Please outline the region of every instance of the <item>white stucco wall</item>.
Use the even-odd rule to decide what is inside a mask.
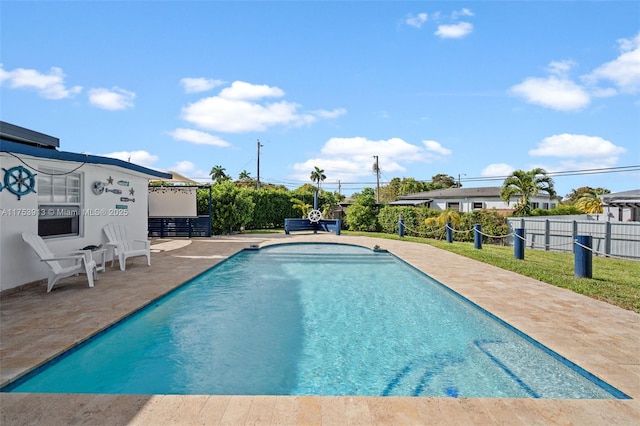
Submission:
[[[146,239],[148,231],[147,217],[148,209],[148,176],[131,170],[115,166],[90,164],[53,160],[20,155],[27,166],[14,157],[0,152],[0,167],[6,170],[22,164],[35,174],[42,167],[51,167],[70,171],[81,166],[77,171],[82,174],[82,200],[79,236],[56,237],[44,239],[48,246],[54,253],[62,253],[79,249],[91,244],[104,244],[107,240],[102,231],[103,226],[109,223],[122,223],[127,225],[133,239]],[[36,193],[29,193],[19,199],[5,188],[0,193],[0,290],[5,290],[46,278],[48,273],[48,267],[40,262],[37,256],[21,237],[22,231],[38,234],[38,197]],[[96,196],[91,189],[91,184],[95,181],[107,182],[108,177],[113,177],[114,182],[106,188],[123,190],[121,195],[107,192]],[[116,185],[118,180],[130,181],[129,187]],[[121,202],[120,197],[135,198],[135,202]],[[116,204],[127,205],[129,209],[123,210],[115,209]],[[0,181],[3,185],[5,171],[0,169]],[[129,188],[134,188],[134,195],[129,194]]]
[[[504,201],[493,197],[479,198],[461,198],[439,199],[434,199],[429,207],[440,210],[447,210],[447,203],[460,203],[460,212],[465,213],[474,211],[473,204],[481,202],[483,206],[482,208],[490,210],[492,209],[503,210],[514,209],[518,203],[517,198],[512,199],[510,203]],[[541,209],[544,203],[550,204],[549,197],[533,197],[531,200],[532,203],[539,203]],[[553,202],[557,205],[557,202]]]

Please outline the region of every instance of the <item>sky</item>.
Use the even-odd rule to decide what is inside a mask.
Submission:
[[[0,119],[61,139],[59,150],[114,157],[159,170],[172,170],[199,181],[209,181],[212,167],[221,165],[234,180],[245,170],[256,179],[259,159],[261,181],[296,188],[308,182],[315,166],[325,171],[324,189],[348,195],[377,184],[373,165],[377,156],[381,186],[395,177],[430,181],[435,174],[451,175],[465,187],[499,186],[510,172],[542,167],[553,177],[558,195],[564,196],[580,186],[603,187],[615,192],[640,188],[640,3],[636,1],[371,1],[235,1],[0,1]]]

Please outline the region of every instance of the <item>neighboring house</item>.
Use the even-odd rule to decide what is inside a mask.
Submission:
[[[601,195],[603,202],[603,209],[607,221],[640,221],[640,189],[639,189]]]
[[[40,235],[55,254],[81,249],[86,246],[104,244],[107,238],[102,231],[103,226],[109,223],[119,223],[127,225],[133,239],[147,239],[148,193],[148,180],[154,178],[171,179],[172,175],[116,159],[92,155],[59,151],[59,139],[34,131],[0,121],[0,292],[46,278],[49,270],[21,238],[22,231]]]
[[[463,213],[484,209],[495,209],[502,214],[507,214],[512,213],[519,201],[518,197],[511,198],[510,202],[506,202],[500,197],[501,187],[477,187],[475,188],[451,188],[410,194],[398,197],[398,200],[390,203],[388,205],[403,206],[424,206],[438,210],[444,210],[449,209]],[[532,209],[540,208],[545,209],[551,209],[557,207],[557,202],[547,194],[540,194],[530,199]]]

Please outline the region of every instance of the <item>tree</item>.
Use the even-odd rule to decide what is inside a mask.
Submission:
[[[293,209],[298,210],[300,211],[301,215],[302,218],[306,218],[309,212],[313,209],[312,205],[296,198],[291,198],[290,200],[292,204]]]
[[[213,212],[212,219],[212,230],[214,234],[220,234],[238,231],[251,221],[255,205],[247,191],[236,187],[232,182],[222,182],[213,186],[212,197],[212,208]]]
[[[210,173],[209,173],[212,179],[215,183],[221,183],[227,181],[228,181],[232,178],[226,174],[225,171],[226,169],[219,165],[215,165],[211,170]]]
[[[352,205],[346,210],[346,222],[349,227],[349,229],[357,231],[376,231],[378,227],[377,217],[375,191],[371,188],[364,188],[361,194],[357,197]]]
[[[556,196],[553,179],[547,175],[545,170],[541,168],[536,168],[526,172],[522,170],[517,170],[507,177],[503,183],[501,191],[501,197],[505,202],[510,202],[511,198],[515,196],[519,196],[519,201],[514,213],[519,216],[525,216],[531,214],[531,206],[530,199],[536,196],[541,192],[545,192],[552,198]]]
[[[569,205],[575,205],[583,196],[592,194],[594,193],[600,195],[611,193],[609,189],[599,187],[597,188],[593,188],[588,186],[584,186],[576,189],[572,189],[571,193],[567,194],[566,199],[562,203]]]
[[[456,181],[453,176],[442,174],[437,174],[432,177],[432,181],[429,190],[445,189],[446,188],[458,187],[458,183]]]
[[[593,191],[584,193],[577,201],[574,206],[588,214],[594,214],[603,213],[603,202],[601,196],[599,195],[603,195],[594,189]]]
[[[314,169],[311,173],[310,178],[313,182],[317,183],[318,193],[320,190],[320,183],[326,179],[326,175],[324,174],[324,170],[321,169],[314,165]]]
[[[246,171],[248,170],[243,170],[239,175],[239,180],[252,180],[250,176],[250,172]]]

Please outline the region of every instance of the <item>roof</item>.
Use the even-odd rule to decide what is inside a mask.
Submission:
[[[602,197],[603,201],[606,202],[609,200],[628,199],[635,199],[636,201],[640,200],[640,189],[634,189],[636,190],[631,190],[620,192],[615,193],[603,194]]]
[[[2,121],[0,121],[0,138],[10,141],[26,143],[37,146],[53,148],[59,147],[59,139],[45,134],[28,129]]]
[[[501,187],[483,187],[467,188],[461,187],[463,188],[450,188],[423,192],[404,195],[397,198],[400,200],[406,200],[417,199],[424,200],[458,198],[500,198]]]
[[[163,170],[163,172],[172,175],[172,178],[168,179],[160,179],[162,178],[151,179],[151,182],[166,182],[179,183],[196,184],[200,184],[200,182],[195,181],[180,174],[176,172],[168,170]]]
[[[615,193],[606,194],[602,195],[603,204],[606,206],[621,207],[640,207],[640,189],[635,189],[637,190],[632,190]]]
[[[427,203],[428,203],[434,200],[431,199],[403,199],[399,200],[388,203],[389,205],[404,206],[415,206]]]
[[[169,179],[173,178],[171,174],[148,168],[118,159],[93,155],[59,151],[57,149],[47,148],[6,140],[3,133],[0,141],[0,152],[6,152],[12,155],[18,154],[27,155],[34,157],[50,159],[62,161],[68,161],[82,163],[107,165],[119,167],[146,175]]]

